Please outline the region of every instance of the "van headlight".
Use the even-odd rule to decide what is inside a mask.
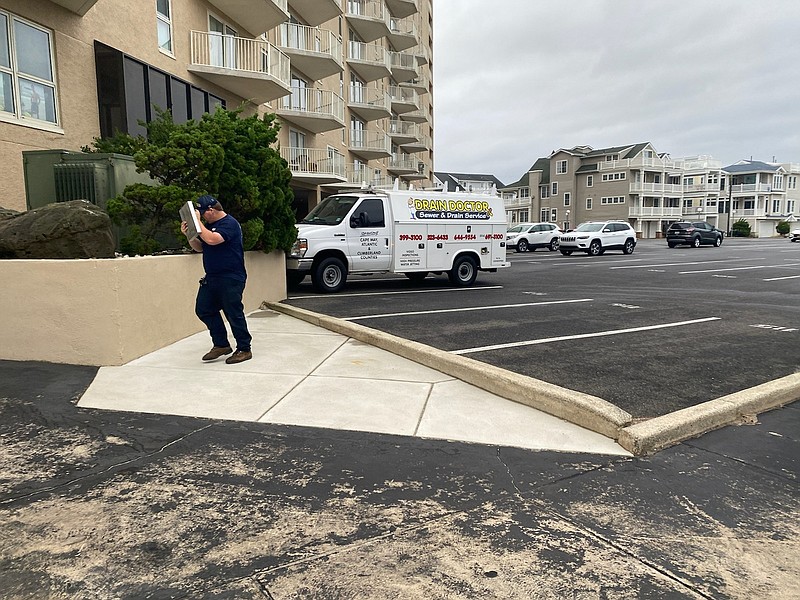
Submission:
[[[308,248],[307,239],[303,238],[298,238],[294,243],[292,247],[290,252],[290,256],[294,258],[303,258],[307,252]]]

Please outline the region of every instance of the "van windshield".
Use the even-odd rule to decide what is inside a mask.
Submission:
[[[299,222],[305,224],[335,225],[340,223],[346,216],[357,200],[357,196],[340,196],[334,195],[326,198],[319,204],[313,208],[309,214]]]

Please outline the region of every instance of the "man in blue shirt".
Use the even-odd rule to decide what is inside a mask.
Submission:
[[[203,264],[206,275],[201,279],[196,301],[195,313],[209,330],[213,344],[212,349],[201,358],[205,361],[214,360],[224,355],[234,353],[224,361],[230,365],[252,359],[251,346],[252,339],[247,327],[242,300],[246,279],[241,226],[235,218],[225,212],[221,204],[213,196],[205,195],[197,199],[200,222],[200,234],[196,237],[189,239],[187,222],[182,222],[181,229],[186,236],[192,249],[203,254]],[[224,313],[236,342],[236,352],[230,347],[226,328],[220,312]]]

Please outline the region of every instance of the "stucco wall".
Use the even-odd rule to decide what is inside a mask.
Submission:
[[[88,260],[0,260],[0,280],[5,281],[0,301],[0,313],[4,318],[4,327],[0,329],[0,360],[29,360],[88,365],[119,365],[205,329],[194,313],[194,303],[198,282],[203,273],[201,255],[176,255]],[[276,251],[269,255],[258,252],[246,252],[247,283],[244,300],[246,312],[256,310],[263,301],[279,301],[286,298],[285,259],[283,252]]]

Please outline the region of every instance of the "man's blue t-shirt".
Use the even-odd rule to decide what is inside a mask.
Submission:
[[[224,277],[246,282],[246,276],[243,249],[243,241],[241,227],[237,220],[228,214],[221,219],[207,226],[208,229],[221,235],[225,241],[216,245],[209,245],[201,240],[203,249],[202,253],[204,269],[208,277]]]

